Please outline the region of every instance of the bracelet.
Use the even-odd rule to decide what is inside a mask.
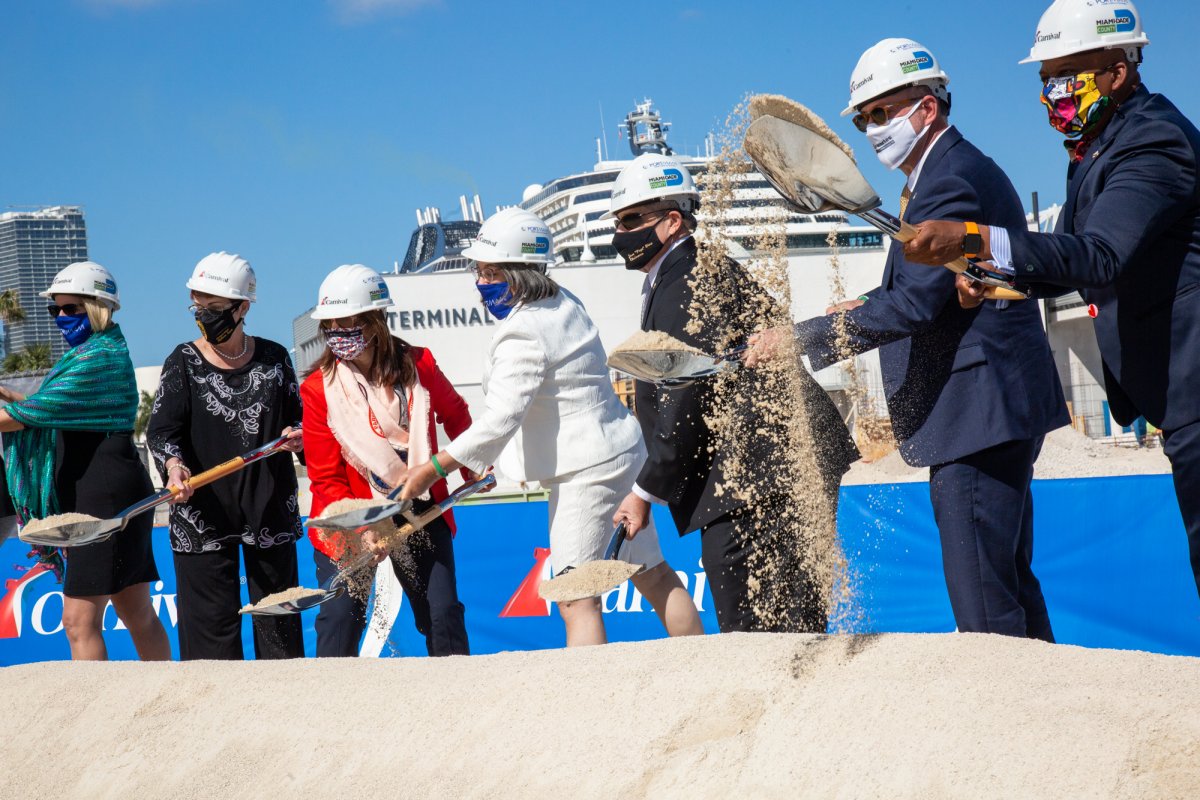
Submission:
[[[182,461],[180,461],[168,467],[168,473],[172,470],[177,468],[186,474],[186,477],[191,477],[192,474],[190,469],[185,466]]]
[[[448,473],[439,462],[436,453],[431,458],[431,462],[437,475],[442,478],[448,478]]]
[[[866,295],[860,295],[857,299],[861,301],[865,302],[869,301],[870,297]]]

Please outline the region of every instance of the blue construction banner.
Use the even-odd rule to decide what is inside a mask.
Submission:
[[[1187,543],[1169,475],[1035,481],[1035,570],[1041,580],[1057,638],[1061,643],[1200,656],[1200,601],[1188,562]],[[955,629],[942,574],[940,547],[925,482],[843,487],[838,524],[856,583],[856,613],[839,627],[857,632],[947,632]],[[455,551],[460,596],[466,607],[472,653],[562,647],[564,628],[553,607],[537,597],[537,585],[552,574],[553,558],[547,547],[547,504],[516,501],[466,506],[455,510],[459,530]],[[24,543],[12,539],[0,546],[0,665],[69,658],[69,649],[62,628],[62,594],[53,574],[31,566]],[[699,536],[676,537],[668,515],[655,511],[665,555],[700,608],[706,631],[717,632],[700,557]],[[602,597],[609,638],[615,642],[662,637],[663,631],[651,608],[628,582]],[[412,656],[425,654],[424,639],[416,631],[406,603],[398,601],[381,614],[387,625],[372,625],[363,644],[364,655]],[[162,579],[151,588],[154,605],[173,641],[177,616],[173,565],[164,530],[155,531],[155,554]],[[110,607],[103,620],[111,658],[135,658],[132,643]],[[310,546],[300,544],[301,584],[316,586]],[[315,650],[314,610],[304,613],[307,652]],[[247,621],[244,625],[246,657],[254,655]]]

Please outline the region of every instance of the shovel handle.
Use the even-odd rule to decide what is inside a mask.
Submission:
[[[627,529],[626,524],[623,522],[616,527],[604,554],[604,560],[617,560],[621,546],[626,536]]]
[[[236,472],[248,465],[278,451],[289,440],[289,436],[282,436],[262,446],[243,455],[235,457],[214,467],[192,476],[187,480],[187,484],[194,489],[207,485]],[[180,489],[172,486],[168,491],[173,495],[178,494]]]
[[[988,285],[985,290],[984,298],[994,300],[1025,300],[1028,296],[1014,290]],[[901,222],[899,230],[892,236],[899,242],[906,243],[916,237],[918,233],[916,228],[905,222]],[[965,272],[970,266],[970,262],[965,258],[960,257],[944,266],[957,274]]]

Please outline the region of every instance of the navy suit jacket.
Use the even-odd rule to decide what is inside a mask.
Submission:
[[[841,348],[835,340],[835,314],[807,320],[796,325],[797,339],[817,370],[853,355],[879,348],[885,391],[894,432],[904,460],[915,467],[947,463],[1004,442],[1041,436],[1069,421],[1062,391],[1036,302],[986,303],[970,311],[959,307],[951,270],[906,262],[899,243],[891,244],[881,286],[867,293],[867,303],[846,313],[848,339]],[[1024,225],[1024,211],[1013,187],[997,165],[950,127],[928,153],[904,218],[913,224],[929,219],[947,219],[1013,227]]]
[[[1030,233],[1019,226],[1008,226],[1017,280],[1080,289],[1086,301],[1096,305],[1095,330],[1104,366],[1106,387],[1112,413],[1121,424],[1129,424],[1140,415],[1159,428],[1173,430],[1200,419],[1200,182],[1197,171],[1200,132],[1169,100],[1140,86],[1120,107],[1079,164],[1071,164],[1066,201],[1054,235]]]

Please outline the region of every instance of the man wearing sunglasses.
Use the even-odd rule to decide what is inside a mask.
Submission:
[[[815,370],[878,348],[892,428],[907,464],[930,468],[930,496],[941,542],[945,578],[957,629],[1053,640],[1052,628],[1032,562],[1033,544],[1032,471],[1045,434],[1069,422],[1060,383],[1035,303],[995,303],[971,312],[958,306],[953,273],[908,263],[898,243],[889,250],[881,285],[859,298],[832,306],[825,316],[798,323],[794,333]],[[908,39],[885,39],[863,53],[850,79],[850,105],[843,111],[866,136],[883,164],[908,176],[899,206],[903,220],[912,223],[931,218],[971,220],[981,224],[1023,226],[1024,214],[1016,192],[1000,169],[947,122],[950,108],[949,79],[927,47]],[[748,364],[769,356],[772,338],[783,334],[770,330],[757,338]],[[968,255],[977,252],[977,234],[963,232]]]
[[[773,488],[727,486],[723,467],[729,457],[706,420],[717,404],[711,382],[702,380],[680,388],[666,389],[638,380],[635,391],[635,410],[649,453],[634,485],[614,515],[614,523],[625,523],[632,537],[647,523],[652,503],[667,505],[680,535],[700,530],[703,565],[720,631],[824,632],[827,624],[823,592],[801,564],[790,561],[801,554],[777,543],[788,542],[787,515],[773,513],[776,503],[788,503]],[[684,163],[668,155],[643,154],[626,167],[615,181],[608,217],[616,220],[613,244],[629,269],[646,273],[641,301],[641,329],[662,332],[712,355],[752,333],[737,318],[737,311],[770,303],[740,264],[726,262],[720,299],[695,288],[698,247],[693,235],[700,196]],[[825,490],[835,511],[839,480],[859,454],[833,402],[810,375],[803,371],[805,405]],[[766,473],[787,460],[771,452],[772,442],[754,440],[755,468]],[[698,295],[704,306],[704,319],[692,319]],[[745,425],[749,431],[761,430],[775,421]],[[751,598],[751,583],[768,588]],[[737,490],[753,488],[752,501]],[[748,407],[747,419],[762,414]]]
[[[1200,142],[1199,129],[1162,95],[1150,93],[1141,82],[1142,48],[1149,44],[1138,10],[1132,3],[1059,0],[1042,15],[1030,56],[1020,63],[1040,62],[1041,99],[1052,127],[1066,137],[1068,190],[1055,234],[1030,233],[1022,224],[982,227],[980,253],[1042,294],[1051,295],[1078,288],[1092,310],[1110,410],[1119,424],[1130,425],[1140,416],[1162,430],[1188,539],[1193,576],[1200,592]],[[947,214],[919,225],[920,235],[904,249],[910,261],[940,266],[962,236],[963,224]],[[983,303],[978,291],[960,286],[960,299],[969,308]]]

